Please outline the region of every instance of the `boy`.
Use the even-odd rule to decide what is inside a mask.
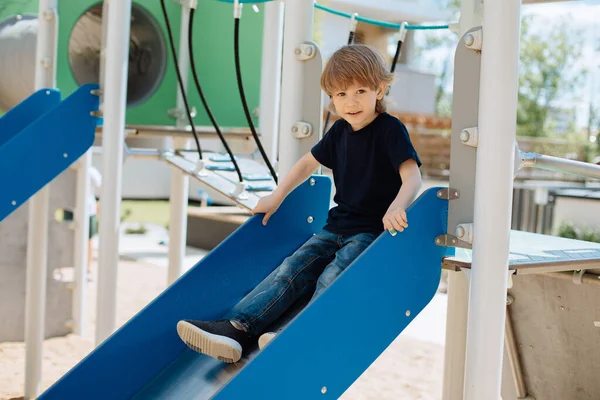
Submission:
[[[403,124],[385,112],[384,96],[393,76],[386,70],[382,56],[366,45],[348,45],[335,52],[325,67],[321,80],[321,86],[331,99],[330,107],[341,117],[311,151],[300,159],[272,194],[261,199],[253,212],[264,213],[263,224],[275,213],[287,195],[308,178],[320,164],[332,169],[336,190],[334,200],[337,205],[329,211],[327,223],[322,231],[313,236],[232,309],[221,321],[180,321],[177,326],[178,335],[190,348],[226,362],[237,362],[247,347],[300,298],[313,293],[313,300],[321,294],[378,236],[382,231],[394,229],[399,232],[408,227],[405,210],[415,198],[421,186],[420,161]],[[272,334],[261,336],[259,342],[261,349]]]

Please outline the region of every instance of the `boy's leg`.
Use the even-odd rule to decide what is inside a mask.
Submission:
[[[284,260],[282,264],[278,267],[229,312],[226,318],[241,326],[247,332],[253,335],[259,335],[301,297],[314,290],[317,279],[327,264],[333,260],[336,252],[339,248],[338,235],[326,231],[322,231],[312,237],[292,255]]]
[[[342,239],[341,245],[343,246],[336,254],[334,260],[328,265],[325,268],[318,280],[316,289],[314,294],[310,301],[311,302],[317,297],[332,283],[379,235],[374,234],[359,234]],[[267,332],[259,337],[258,345],[261,350],[277,335],[273,332]]]
[[[226,362],[237,362],[241,357],[244,347],[249,344],[250,339],[258,335],[282,314],[302,295],[314,289],[317,279],[325,266],[333,259],[335,252],[338,248],[337,235],[323,231],[311,238],[293,254],[289,257],[231,310],[223,320],[215,321],[180,321],[177,326],[178,335],[190,348]]]
[[[343,247],[337,252],[335,258],[325,269],[318,279],[316,289],[311,301],[311,302],[323,293],[337,278],[378,236],[379,235],[368,233],[361,233],[343,239],[342,243]]]

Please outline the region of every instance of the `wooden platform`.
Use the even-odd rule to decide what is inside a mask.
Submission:
[[[510,244],[509,269],[518,274],[524,274],[596,269],[600,270],[600,244],[520,231],[511,231]],[[457,256],[444,259],[442,265],[444,269],[457,271],[464,268],[471,268],[471,250],[461,249]]]

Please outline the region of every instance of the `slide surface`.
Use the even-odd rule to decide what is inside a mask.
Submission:
[[[393,237],[387,232],[381,235],[324,294],[298,314],[280,335],[261,352],[256,351],[236,364],[225,364],[189,350],[176,335],[176,322],[181,319],[217,319],[223,315],[282,261],[325,224],[332,185],[328,178],[316,176],[313,184],[306,182],[293,192],[265,227],[261,225],[261,216],[253,217],[103,343],[41,396],[41,400],[60,399],[234,399],[238,398],[283,399],[338,398],[385,349],[432,299],[439,284],[442,258],[449,250],[435,245],[434,238],[446,231],[447,201],[438,198],[435,188],[423,194],[408,211],[409,229]]]
[[[0,186],[0,222],[61,173],[84,154],[93,144],[97,119],[89,113],[98,109],[99,97],[90,93],[98,85],[84,85],[61,103],[58,90],[45,89],[35,93],[10,111],[0,119]]]

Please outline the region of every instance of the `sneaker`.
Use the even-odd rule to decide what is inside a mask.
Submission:
[[[227,363],[234,363],[240,360],[243,352],[243,348],[247,346],[251,338],[246,332],[237,329],[227,320],[207,321],[183,320],[178,322],[177,327],[178,334],[184,343],[193,350],[217,359]]]
[[[261,335],[258,340],[258,345],[260,350],[264,349],[276,336],[276,333],[272,332],[268,332]]]

